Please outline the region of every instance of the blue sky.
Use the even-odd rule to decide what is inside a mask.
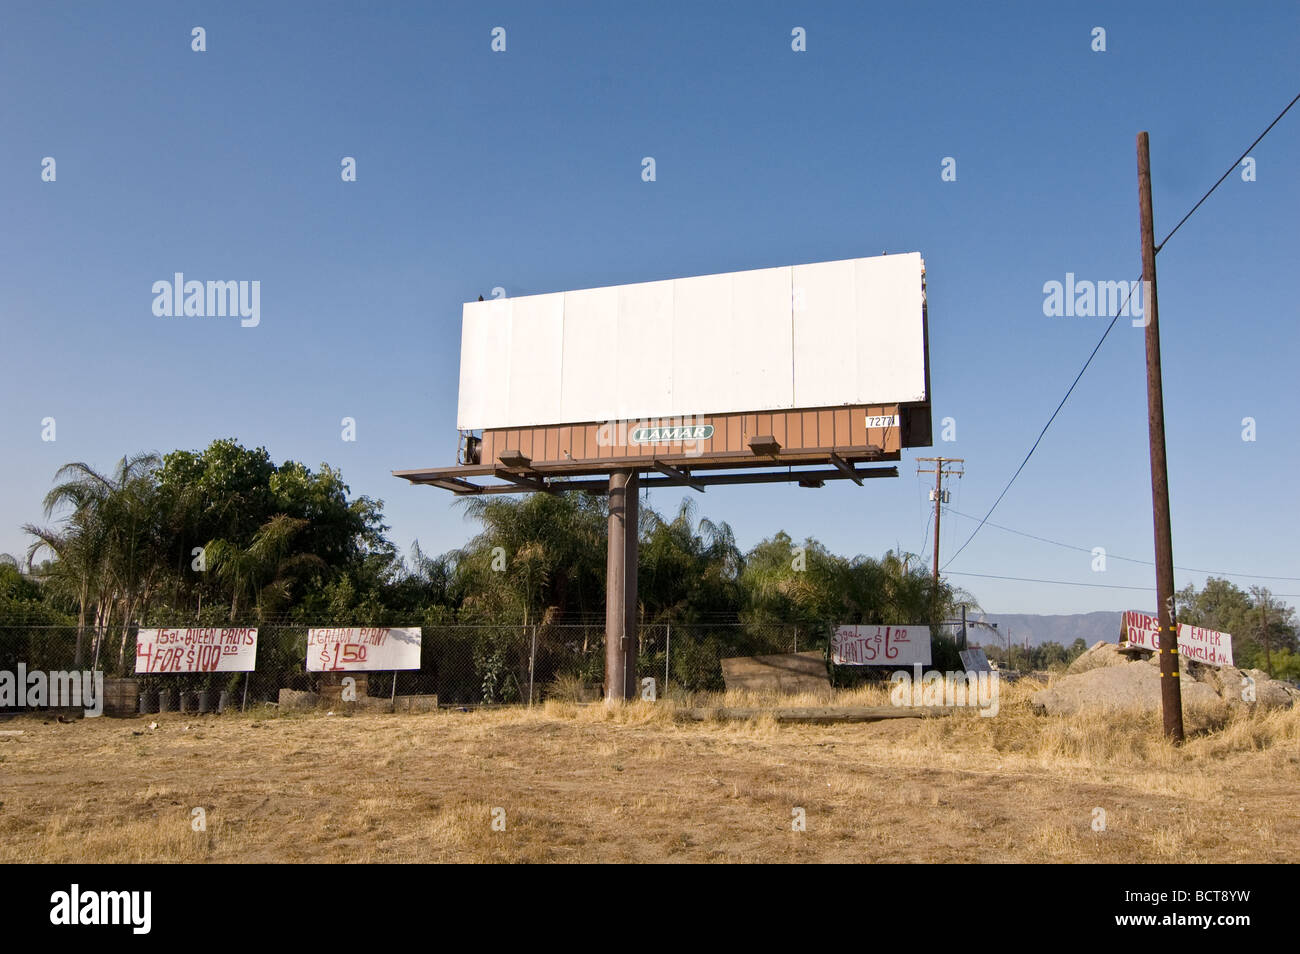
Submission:
[[[956,551],[1017,466],[1103,329],[1103,318],[1046,318],[1043,283],[1066,278],[1125,281],[1140,275],[1134,134],[1151,131],[1156,229],[1162,236],[1300,89],[1300,7],[1290,3],[884,4],[844,3],[468,4],[220,3],[47,4],[6,1],[0,25],[0,552],[22,553],[55,469],[71,459],[109,466],[125,452],[198,448],[226,435],[284,458],[339,466],[353,491],[384,499],[393,540],[441,553],[473,532],[449,494],[395,480],[389,471],[454,461],[460,306],[499,285],[515,295],[915,250],[927,260],[934,419],[955,418],[957,440],[905,455],[898,480],[799,487],[712,488],[697,504],[749,546],[780,529],[844,553],[927,552],[928,485],[913,457],[940,454],[967,460],[943,523],[942,554]],[[1175,554],[1178,566],[1300,578],[1295,475],[1300,469],[1295,372],[1300,350],[1293,276],[1300,253],[1300,108],[1256,148],[1257,181],[1233,174],[1158,257]],[[950,571],[1153,588],[1154,570],[1113,557],[1152,558],[1142,331],[1121,321],[994,518],[1001,525],[1110,554],[1105,573],[1092,572],[1092,556],[985,527]],[[994,613],[1154,608],[1154,593],[953,576]],[[192,278],[261,281],[261,323],[153,316],[151,285],[180,271]],[[1300,581],[1238,579],[1286,594],[1300,593]],[[680,492],[652,491],[650,505],[675,510]],[[357,158],[357,182],[340,181],[341,157]],[[657,182],[641,181],[643,156],[656,157]],[[207,52],[191,51],[192,27],[206,28]],[[956,158],[957,181],[940,181],[942,158]],[[792,28],[806,29],[807,52],[791,51]],[[356,418],[357,441],[341,440],[342,417]],[[41,441],[42,418],[56,418],[57,440]],[[1095,26],[1106,29],[1106,53],[1090,50]],[[490,50],[495,26],[506,28],[506,52]],[[1257,440],[1243,442],[1241,419],[1256,418]],[[40,179],[45,156],[57,160],[57,181]]]

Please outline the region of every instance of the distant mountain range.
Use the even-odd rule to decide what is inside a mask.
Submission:
[[[1027,637],[1030,645],[1038,645],[1048,642],[1055,642],[1067,647],[1077,638],[1082,638],[1089,647],[1098,641],[1118,642],[1122,613],[1099,611],[1082,614],[1054,615],[1020,614],[986,614],[983,618],[988,624],[996,624],[999,631],[995,634],[985,627],[971,625],[971,621],[980,619],[980,613],[968,616],[968,638],[970,643],[984,645],[995,641],[1005,646],[1009,630],[1013,645],[1024,646]]]

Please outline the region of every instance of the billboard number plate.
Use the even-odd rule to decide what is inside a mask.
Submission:
[[[866,416],[866,425],[868,428],[891,427],[895,427],[899,425],[899,419],[898,415],[873,416]]]

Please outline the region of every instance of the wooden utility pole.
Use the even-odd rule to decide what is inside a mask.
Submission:
[[[933,470],[918,468],[917,474],[935,473],[935,487],[931,494],[931,498],[934,502],[933,578],[937,584],[939,578],[939,555],[941,507],[947,500],[942,481],[945,476],[963,476],[964,470],[945,469],[945,464],[964,464],[964,459],[954,458],[936,457],[932,458],[918,458],[918,463],[929,462],[935,465]]]
[[[1164,733],[1172,742],[1181,743],[1184,738],[1174,593],[1172,539],[1166,454],[1157,292],[1156,267],[1148,133],[1144,131],[1137,135],[1140,222],[1146,326],[1145,335],[1148,393],[1148,415],[1158,604],[1161,693]]]
[[[614,471],[609,476],[606,598],[606,643],[605,696],[607,702],[635,699],[638,651],[637,628],[637,573],[639,553],[638,522],[639,503],[638,499],[639,481],[636,471]]]
[[[1270,634],[1268,620],[1268,613],[1271,601],[1271,594],[1267,588],[1259,586],[1251,586],[1250,592],[1259,607],[1261,615],[1261,636],[1266,658],[1266,670],[1271,678],[1273,675],[1271,660]]]
[[[1268,607],[1267,601],[1261,604],[1261,609],[1263,629],[1263,637],[1266,660],[1266,670],[1271,679],[1273,675],[1271,661],[1270,640],[1267,615]]]

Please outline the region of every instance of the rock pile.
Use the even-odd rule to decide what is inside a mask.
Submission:
[[[1051,715],[1070,714],[1086,709],[1137,710],[1158,710],[1161,704],[1158,656],[1154,654],[1130,658],[1114,644],[1102,641],[1097,643],[1074,661],[1063,676],[1049,688],[1034,694],[1030,701],[1037,710]],[[1180,682],[1183,705],[1187,708],[1225,703],[1266,708],[1289,708],[1300,702],[1300,690],[1288,683],[1272,679],[1262,670],[1241,670],[1227,666],[1216,668],[1193,662],[1180,656]],[[1247,702],[1243,697],[1248,686],[1247,676],[1254,681],[1254,702]]]

